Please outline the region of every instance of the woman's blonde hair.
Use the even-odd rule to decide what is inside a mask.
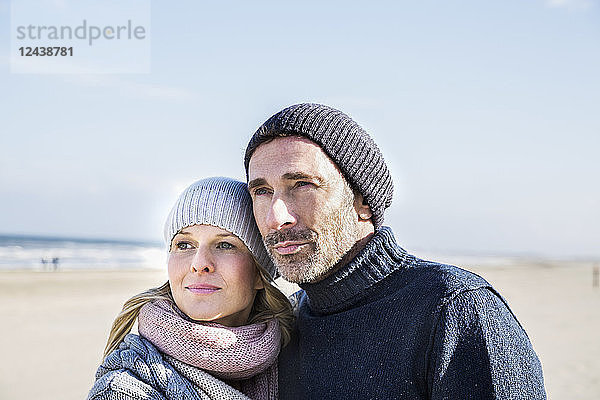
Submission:
[[[282,347],[286,345],[290,339],[294,318],[291,305],[288,299],[274,284],[273,280],[265,269],[257,263],[253,256],[254,263],[264,287],[257,291],[247,324],[260,323],[275,318],[279,321],[281,332]],[[168,281],[161,286],[147,290],[134,296],[125,302],[121,311],[113,322],[104,352],[104,358],[117,348],[135,324],[141,308],[146,304],[156,300],[166,300],[175,304]]]

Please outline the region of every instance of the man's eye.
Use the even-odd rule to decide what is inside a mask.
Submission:
[[[235,248],[235,246],[230,243],[226,242],[221,242],[217,244],[217,248],[220,249],[227,250]]]
[[[303,181],[297,181],[295,185],[296,187],[300,187],[307,186],[312,184],[311,182]]]

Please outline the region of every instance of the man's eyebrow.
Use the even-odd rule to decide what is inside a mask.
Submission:
[[[312,180],[316,181],[320,184],[323,184],[324,180],[319,176],[313,175],[309,175],[303,172],[288,172],[290,173],[286,173],[282,176],[284,179],[291,180]]]
[[[324,179],[319,176],[313,175],[309,175],[303,172],[289,172],[282,175],[282,178],[288,180],[312,180],[316,182],[321,185],[324,183]],[[267,181],[263,178],[257,178],[252,180],[248,184],[248,189],[250,190],[254,188],[259,186],[268,185]]]
[[[257,178],[255,179],[254,179],[248,183],[248,188],[249,190],[253,188],[267,184],[266,180],[263,178]]]

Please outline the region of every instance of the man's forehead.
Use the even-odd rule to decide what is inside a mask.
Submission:
[[[292,135],[293,136],[288,136],[276,137],[272,139],[261,144],[256,148],[252,157],[254,157],[254,154],[261,149],[272,148],[281,150],[285,149],[286,150],[302,152],[303,151],[309,151],[311,150],[317,152],[324,153],[322,149],[318,144],[311,140],[305,137]]]
[[[307,138],[296,136],[288,136],[284,137],[279,137],[259,145],[253,153],[249,163],[248,174],[250,180],[257,178],[266,173],[275,172],[281,177],[285,174],[303,172],[316,175],[328,174],[330,172],[339,171],[338,167],[327,155],[319,145]]]
[[[308,161],[315,162],[320,158],[327,157],[319,145],[308,139],[296,136],[290,136],[286,137],[279,137],[259,145],[253,153],[249,163],[249,169],[256,168],[260,168],[265,164],[272,160],[281,163],[289,164],[300,161]]]

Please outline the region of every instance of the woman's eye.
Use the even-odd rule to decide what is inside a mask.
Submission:
[[[175,247],[179,250],[188,250],[193,248],[191,244],[186,242],[180,242],[175,245]]]
[[[268,193],[267,189],[265,188],[258,188],[254,190],[254,195],[257,196],[264,195]]]
[[[230,243],[226,242],[221,242],[217,244],[217,248],[219,249],[228,250],[235,248],[235,246]]]

